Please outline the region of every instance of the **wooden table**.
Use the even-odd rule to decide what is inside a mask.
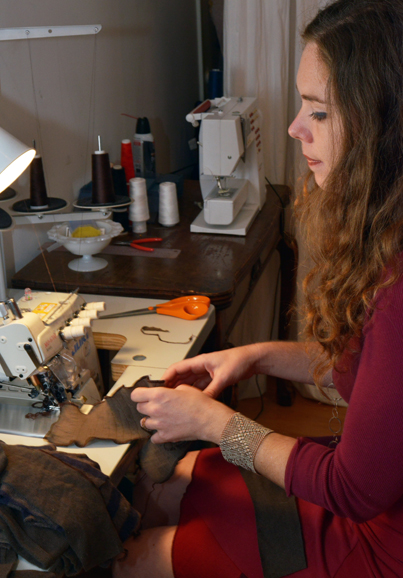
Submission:
[[[155,252],[165,250],[170,256],[160,258],[129,249],[127,255],[107,253],[114,248],[113,242],[102,255],[108,262],[108,266],[100,271],[84,273],[71,271],[67,265],[75,256],[64,250],[45,251],[14,275],[11,287],[69,292],[78,288],[81,293],[164,299],[169,299],[188,294],[200,294],[209,296],[216,309],[216,324],[214,334],[209,343],[210,348],[221,348],[225,346],[228,337],[249,297],[251,291],[282,238],[280,230],[283,208],[289,201],[290,189],[282,185],[275,185],[275,191],[267,186],[267,200],[245,237],[191,233],[190,224],[200,211],[201,194],[198,181],[185,181],[183,198],[179,198],[180,224],[170,228],[163,227],[157,224],[148,225],[146,237],[162,237],[161,249]],[[283,295],[288,291],[292,280],[283,279],[285,272],[290,271],[289,260],[282,255]],[[286,295],[284,311],[290,299]]]

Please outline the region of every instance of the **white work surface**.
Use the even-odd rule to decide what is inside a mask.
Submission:
[[[215,307],[210,306],[208,313],[200,319],[189,321],[163,315],[153,314],[106,320],[94,320],[92,327],[94,334],[98,332],[110,335],[121,335],[127,341],[112,360],[113,365],[127,366],[108,394],[114,393],[120,386],[131,387],[138,379],[146,375],[153,379],[161,379],[165,369],[175,362],[195,355],[199,352],[215,323]],[[66,448],[60,447],[59,450],[75,453],[84,453],[98,464],[105,475],[111,476],[131,444],[116,444],[111,441],[98,441],[92,442],[83,448],[73,445]],[[82,295],[86,302],[101,301],[106,302],[106,310],[99,315],[106,315],[152,306],[165,301],[147,299],[92,295]],[[0,433],[0,439],[6,443],[36,446],[43,445],[47,441],[40,438],[21,435],[7,434]],[[168,330],[170,333],[160,333],[163,339],[175,342],[187,342],[192,335],[192,340],[185,344],[162,343],[157,337],[141,334],[142,326],[152,326]],[[17,300],[23,295],[23,291],[10,289],[9,296]],[[134,360],[135,356],[144,356],[142,361]]]
[[[152,379],[160,379],[165,369],[174,362],[197,354],[214,326],[215,320],[215,309],[211,305],[207,315],[194,321],[188,321],[169,316],[156,314],[149,314],[104,320],[100,319],[94,321],[92,327],[94,334],[100,333],[121,336],[127,340],[111,361],[114,366],[128,366],[139,369],[137,373],[124,374],[116,383],[112,391],[116,390],[121,384],[130,385],[137,379],[147,374]],[[166,301],[157,300],[108,296],[83,295],[86,301],[106,301],[106,311],[99,316],[149,307]],[[165,332],[150,331],[158,334],[164,342],[160,341],[156,335],[144,335],[140,329],[145,326],[161,329]],[[128,379],[133,381],[127,384]]]

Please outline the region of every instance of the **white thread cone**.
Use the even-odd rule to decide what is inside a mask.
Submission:
[[[172,182],[162,182],[159,187],[159,213],[158,220],[161,225],[170,227],[180,222],[177,196],[176,184]]]
[[[146,183],[144,178],[136,177],[129,180],[129,187],[130,197],[132,201],[129,208],[129,218],[132,223],[132,231],[138,233],[144,233],[147,229],[146,223],[150,217],[149,210]]]

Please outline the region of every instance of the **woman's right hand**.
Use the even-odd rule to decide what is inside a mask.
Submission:
[[[198,388],[211,397],[216,398],[225,388],[234,384],[240,380],[248,378],[255,374],[255,365],[258,360],[258,350],[255,344],[254,344],[201,355],[178,362],[169,367],[164,373],[163,378],[167,387],[175,387],[182,384],[192,385]]]

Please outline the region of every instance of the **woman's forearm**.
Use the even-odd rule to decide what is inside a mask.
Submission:
[[[254,348],[253,355],[255,358],[255,372],[302,383],[313,384],[313,372],[316,364],[319,360],[322,353],[322,348],[318,343],[312,342],[295,342],[274,341],[270,342],[258,343],[246,347]],[[328,385],[331,381],[331,371],[329,371],[324,380],[323,385]]]
[[[288,459],[297,439],[276,433],[272,433],[265,438],[259,447],[255,456],[254,462],[254,466],[257,472],[283,488],[285,487],[285,473]]]

